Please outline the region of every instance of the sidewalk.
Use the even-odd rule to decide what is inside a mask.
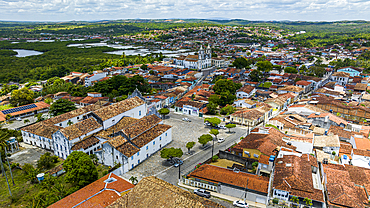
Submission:
[[[214,192],[212,192],[210,191],[212,196],[223,199],[233,202],[237,200],[240,200],[240,198],[238,198]],[[261,208],[266,208],[266,205],[264,204],[254,202],[246,200],[247,203],[251,206]],[[182,183],[178,183],[178,186],[184,187],[185,188],[194,190],[199,188],[186,185]],[[208,189],[207,191],[209,191]]]

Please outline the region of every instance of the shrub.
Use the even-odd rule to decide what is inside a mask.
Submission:
[[[215,162],[220,158],[216,155],[214,155],[212,158],[212,162]]]
[[[279,199],[275,198],[271,201],[275,204],[278,204],[279,203]]]

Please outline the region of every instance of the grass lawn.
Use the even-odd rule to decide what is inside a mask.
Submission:
[[[42,197],[46,194],[54,193],[58,193],[61,189],[55,190],[53,186],[52,190],[45,188],[45,184],[31,183],[27,180],[23,170],[15,169],[14,168],[13,173],[15,184],[15,186],[13,186],[9,171],[6,171],[12,194],[12,197],[10,197],[5,177],[0,174],[0,207],[36,207],[35,205],[31,205],[34,203],[40,198],[46,201],[45,204],[50,204],[54,203],[57,198],[53,199]],[[55,184],[61,185],[64,192],[69,193],[68,191],[71,191],[72,185],[65,182],[64,179],[65,174],[56,178]],[[109,168],[98,163],[97,168],[99,174],[98,178],[102,177],[104,172],[106,172]],[[56,164],[57,165],[61,164],[63,161],[59,160]],[[41,208],[42,206],[36,206]]]

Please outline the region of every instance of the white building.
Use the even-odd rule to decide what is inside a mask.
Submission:
[[[24,142],[33,145],[50,150],[54,151],[54,154],[64,159],[74,151],[82,151],[88,154],[97,154],[100,162],[106,165],[113,166],[119,163],[123,164],[121,168],[121,173],[126,172],[133,167],[158,150],[172,141],[171,126],[162,124],[161,119],[156,115],[147,115],[147,106],[144,100],[138,97],[133,97],[111,105],[105,106],[94,104],[49,119],[21,129]],[[147,155],[141,158],[140,154]],[[133,157],[131,163],[128,159]],[[133,153],[138,155],[130,155]]]
[[[227,67],[230,63],[230,62],[224,59],[220,58],[212,58],[212,51],[210,47],[210,45],[209,44],[205,52],[202,46],[198,52],[198,55],[193,55],[183,56],[176,58],[173,59],[175,65],[181,66],[185,68],[194,69],[202,69],[209,68],[213,66],[220,67]]]
[[[85,85],[86,87],[91,86],[92,86],[94,81],[98,81],[106,77],[108,73],[109,72],[100,72],[94,71],[92,75],[87,76],[85,79]]]

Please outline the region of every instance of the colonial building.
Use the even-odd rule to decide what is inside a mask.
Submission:
[[[174,58],[174,64],[177,65],[182,66],[186,68],[193,69],[203,69],[208,68],[213,66],[220,67],[226,67],[230,64],[229,61],[219,58],[212,58],[212,51],[210,47],[210,45],[209,44],[206,50],[204,50],[202,46],[198,52],[198,55],[193,55],[181,56],[177,58]]]
[[[149,114],[146,103],[142,98],[135,96],[114,104],[105,106],[96,104],[87,106],[49,119],[26,127],[21,129],[24,142],[33,145],[50,150],[54,151],[54,154],[64,159],[74,151],[82,151],[88,154],[97,154],[100,162],[106,165],[113,166],[119,163],[122,164],[121,169],[121,173],[126,172],[154,153],[167,144],[172,141],[171,126],[162,124],[162,120],[155,114]]]

